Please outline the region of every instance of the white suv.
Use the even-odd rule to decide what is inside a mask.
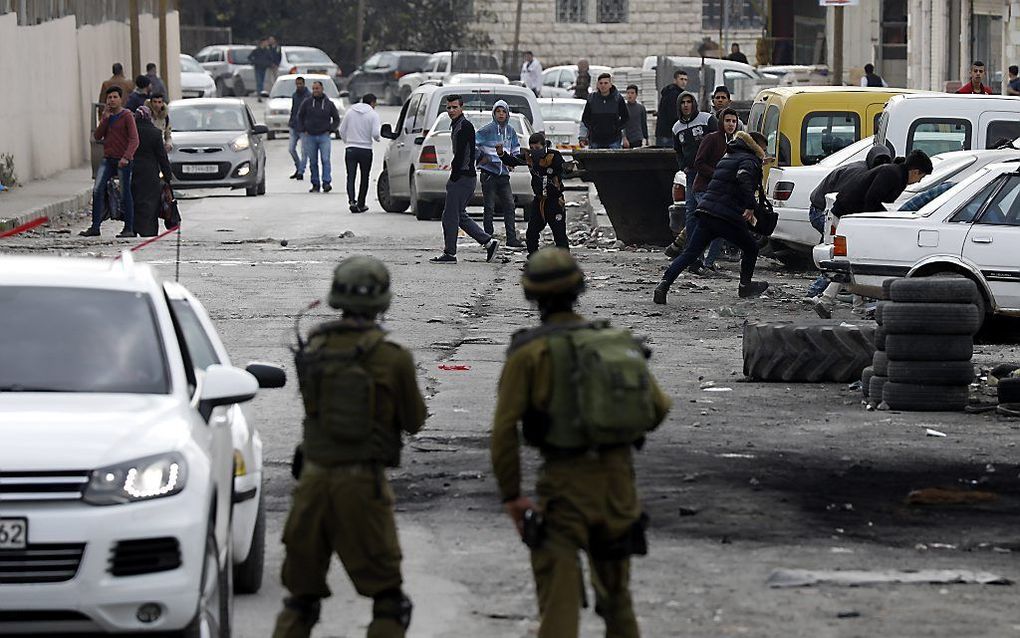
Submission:
[[[22,257],[0,257],[0,437],[0,633],[175,632],[178,636],[230,636],[235,500],[258,502],[235,488],[243,454],[237,454],[234,431],[238,404],[254,398],[260,383],[253,374],[230,366],[218,342],[199,347],[202,336],[210,337],[205,313],[181,287],[164,288],[148,267],[134,264],[128,253],[116,261]],[[279,385],[281,371],[268,366],[251,368],[270,385]],[[181,302],[197,311],[189,318]],[[220,362],[210,362],[210,348]]]

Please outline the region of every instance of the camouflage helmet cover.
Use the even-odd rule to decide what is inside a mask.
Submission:
[[[536,252],[526,263],[521,281],[526,297],[530,299],[580,294],[584,289],[584,274],[576,261],[567,250],[556,247],[547,247]]]

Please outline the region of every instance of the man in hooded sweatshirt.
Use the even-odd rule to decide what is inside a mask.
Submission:
[[[612,76],[607,73],[599,74],[596,85],[597,90],[590,95],[583,111],[581,120],[587,130],[587,143],[591,149],[621,149],[623,145],[623,132],[629,119],[629,112],[624,99],[612,83]]]
[[[368,93],[362,97],[361,102],[352,106],[346,113],[339,130],[339,136],[346,145],[345,158],[347,177],[347,191],[351,213],[362,213],[368,210],[365,203],[369,185],[369,175],[371,170],[373,155],[373,142],[381,141],[381,121],[375,110],[377,99],[374,94]],[[355,197],[355,178],[359,168],[361,173],[360,186]]]
[[[312,87],[312,96],[302,103],[298,113],[298,129],[302,133],[304,154],[310,166],[312,187],[309,192],[319,192],[320,186],[319,159],[321,158],[322,173],[321,180],[322,192],[331,192],[331,160],[330,156],[331,146],[330,134],[340,126],[340,117],[335,104],[325,94],[322,82],[314,81]]]
[[[714,115],[699,111],[696,95],[685,90],[678,99],[676,107],[678,118],[672,128],[675,149],[677,156],[679,169],[686,174],[686,204],[685,235],[688,241],[692,238],[696,222],[695,211],[697,203],[694,195],[694,181],[697,173],[694,163],[703,138],[719,128],[718,122]]]
[[[289,130],[289,141],[288,150],[295,166],[295,173],[291,175],[289,179],[302,180],[307,158],[300,155],[298,149],[298,145],[301,139],[302,135],[298,125],[298,116],[301,106],[305,100],[311,96],[311,92],[306,86],[306,81],[302,76],[295,79],[295,90],[292,96],[292,102],[288,124]]]
[[[496,100],[492,112],[493,121],[476,131],[476,145],[484,208],[483,219],[484,232],[492,236],[494,230],[493,217],[497,207],[503,217],[506,234],[506,246],[518,248],[524,247],[517,236],[515,221],[515,208],[510,176],[512,168],[503,163],[500,157],[504,150],[513,157],[520,153],[520,142],[515,130],[510,123],[510,108],[504,100]]]

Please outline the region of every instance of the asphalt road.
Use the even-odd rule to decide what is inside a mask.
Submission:
[[[664,308],[651,304],[651,289],[666,261],[656,252],[575,247],[591,283],[579,310],[650,336],[655,374],[675,402],[674,411],[638,457],[639,484],[651,519],[651,556],[635,561],[633,592],[644,636],[1020,636],[1015,587],[969,585],[901,585],[770,589],[765,582],[773,569],[980,569],[1020,579],[1016,559],[1020,505],[1016,453],[1020,423],[986,415],[866,412],[855,393],[842,384],[766,384],[742,382],[740,327],[746,319],[810,319],[811,308],[798,300],[813,274],[787,271],[764,259],[758,273],[774,285],[767,298],[738,300],[734,264],[729,278],[701,279],[684,275]],[[488,460],[488,433],[498,375],[511,332],[537,321],[518,285],[522,255],[506,251],[491,265],[469,239],[462,240],[458,266],[433,266],[426,261],[441,249],[440,225],[381,211],[372,193],[367,214],[350,215],[343,190],[342,149],[334,143],[334,192],[309,195],[307,182],[292,182],[285,138],[268,143],[270,172],[265,197],[248,198],[241,192],[194,192],[183,203],[180,280],[206,304],[237,364],[261,359],[286,365],[291,379],[285,389],[262,392],[248,407],[265,440],[269,528],[265,586],[258,595],[237,597],[234,635],[244,638],[268,636],[283,594],[278,575],[283,552],[279,539],[293,484],[287,463],[300,435],[301,409],[289,353],[295,312],[327,293],[334,264],[350,254],[375,254],[391,267],[395,299],[385,321],[393,339],[413,349],[431,415],[423,432],[407,442],[403,467],[393,472],[407,591],[416,603],[410,637],[515,638],[534,635],[536,613],[527,554],[501,511]],[[372,604],[356,595],[338,564],[331,571],[332,598],[325,601],[318,636],[363,636]],[[91,242],[52,228],[11,240],[8,251],[110,256],[130,243],[110,238]],[[995,493],[997,500],[979,505],[917,507],[903,504],[909,490],[970,485]],[[175,275],[175,245],[170,237],[139,251],[138,258],[155,263],[164,277]],[[1016,346],[1008,341],[979,346],[980,364],[1020,358]],[[583,636],[602,635],[598,618],[583,611]],[[319,308],[305,318],[304,329],[334,314]],[[469,371],[441,371],[440,363],[466,364]],[[924,426],[943,431],[947,438],[925,437]],[[373,172],[380,171],[383,145],[378,145]],[[395,120],[397,109],[383,107],[384,120]],[[527,469],[533,476],[535,454],[528,452]],[[705,381],[729,390],[706,392]],[[852,321],[848,305],[836,318]]]

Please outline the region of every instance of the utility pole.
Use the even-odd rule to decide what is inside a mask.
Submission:
[[[165,84],[169,82],[168,79],[169,74],[168,67],[167,20],[168,0],[159,0],[158,12],[159,48],[159,74]],[[164,96],[165,99],[169,100],[169,96]]]
[[[141,70],[140,47],[139,16],[139,4],[138,0],[129,0],[130,25],[131,62],[132,74],[132,78],[142,74]]]
[[[520,58],[519,54],[520,34],[523,6],[523,0],[517,0],[515,23],[514,35],[512,51],[512,56],[513,60],[511,70],[516,69],[520,70]]]
[[[834,15],[834,35],[833,64],[831,84],[834,86],[841,86],[843,83],[843,76],[844,62],[843,58],[844,44],[844,6],[833,7]]]
[[[356,11],[356,37],[355,60],[355,66],[360,65],[364,60],[363,54],[364,50],[364,34],[365,12],[365,0],[358,0]]]

